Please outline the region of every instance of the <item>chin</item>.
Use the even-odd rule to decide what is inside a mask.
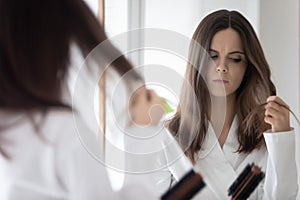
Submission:
[[[210,95],[213,97],[228,97],[232,95],[233,94],[235,93],[233,92],[232,92],[221,90],[212,90],[214,91],[210,91]]]
[[[227,95],[223,93],[224,94],[220,93],[211,93],[211,96],[214,97],[226,97],[229,95]]]
[[[210,94],[213,96],[218,97],[224,97],[228,96],[226,91],[222,88],[223,89],[218,88],[220,89],[216,89],[210,90]]]

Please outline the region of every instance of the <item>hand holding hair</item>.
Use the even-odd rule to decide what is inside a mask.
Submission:
[[[266,123],[270,124],[272,128],[271,127],[272,132],[276,132],[289,131],[291,130],[290,124],[289,111],[289,107],[280,97],[276,96],[272,96],[268,97],[267,102],[265,106],[265,117],[264,119]]]
[[[154,90],[150,90],[143,86],[143,87],[140,88],[131,96],[130,101],[130,111],[131,117],[134,123],[138,125],[157,125],[164,114],[165,112],[163,99],[156,94]]]

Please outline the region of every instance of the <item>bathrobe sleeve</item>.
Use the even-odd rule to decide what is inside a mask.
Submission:
[[[263,199],[271,200],[278,199],[296,199],[297,194],[298,190],[297,175],[297,171],[295,153],[295,135],[294,130],[287,132],[280,132],[272,133],[268,132],[264,133],[264,136],[268,152],[268,158],[266,171],[266,175],[264,189],[264,195]]]

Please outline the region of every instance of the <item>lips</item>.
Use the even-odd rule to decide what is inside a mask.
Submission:
[[[225,84],[230,82],[228,80],[220,79],[216,79],[212,81],[216,83],[220,83]]]

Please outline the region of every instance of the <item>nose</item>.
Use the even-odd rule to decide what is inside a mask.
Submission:
[[[223,65],[224,66],[219,66],[216,68],[216,72],[227,73],[228,72],[227,68]]]

